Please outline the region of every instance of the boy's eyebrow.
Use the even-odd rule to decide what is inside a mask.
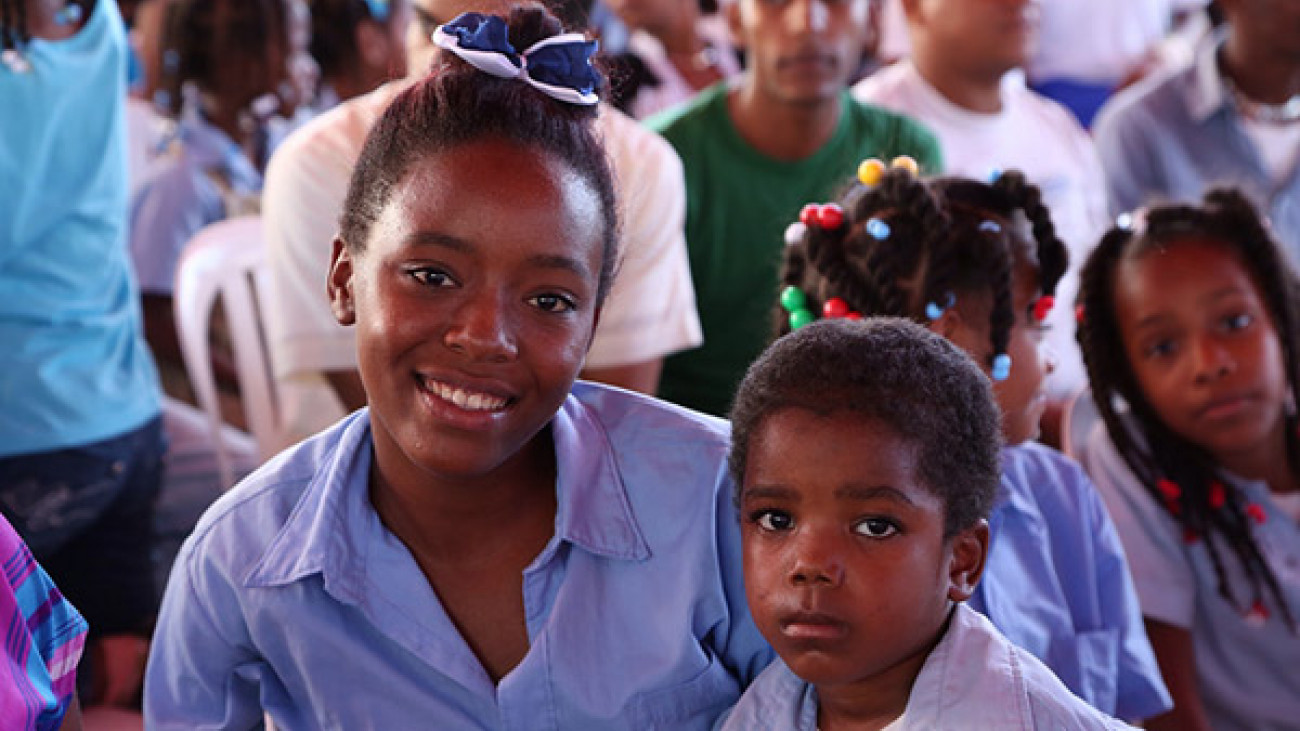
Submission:
[[[914,501],[903,492],[889,485],[871,486],[848,485],[835,490],[836,498],[858,500],[862,501],[876,499],[887,499],[911,505],[915,505]]]
[[[797,497],[797,492],[790,488],[778,486],[767,485],[744,488],[741,493],[741,499],[791,499]]]
[[[419,231],[410,235],[406,241],[406,246],[434,246],[468,254],[474,253],[476,249],[475,245],[465,240],[452,236],[435,232]],[[588,267],[576,258],[552,254],[539,254],[528,257],[527,263],[542,268],[569,271],[584,279],[593,276]]]

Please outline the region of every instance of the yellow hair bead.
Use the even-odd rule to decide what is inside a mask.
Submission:
[[[903,168],[907,170],[914,176],[919,175],[919,166],[915,159],[907,155],[903,155],[894,158],[891,163],[891,167],[898,168]]]
[[[884,164],[881,160],[874,158],[869,158],[861,162],[857,171],[857,177],[862,184],[869,187],[873,187],[878,185],[886,169]]]

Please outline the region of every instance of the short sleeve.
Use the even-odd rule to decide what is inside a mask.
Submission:
[[[602,108],[599,124],[616,178],[621,224],[620,261],[613,287],[604,304],[586,365],[593,368],[633,365],[698,346],[703,342],[685,241],[686,194],[682,161],[665,140],[613,108]]]
[[[1111,442],[1103,425],[1098,424],[1089,438],[1085,459],[1085,467],[1097,487],[1110,514],[1124,548],[1144,616],[1183,628],[1191,628],[1195,613],[1195,574],[1181,542],[1181,532],[1175,521],[1160,508],[1124,462]]]
[[[1154,127],[1154,123],[1146,119],[1146,111],[1134,103],[1126,93],[1115,98],[1099,112],[1094,125],[1093,134],[1102,168],[1105,174],[1110,211],[1114,215],[1130,211],[1144,204],[1151,193],[1161,189],[1155,179],[1156,173],[1151,142],[1147,139],[1147,129]]]
[[[203,227],[224,217],[225,209],[220,194],[199,169],[186,160],[182,151],[174,157],[162,158],[136,193],[131,206],[130,229],[130,252],[141,293],[170,296],[173,292],[177,266],[182,252],[189,241]]]

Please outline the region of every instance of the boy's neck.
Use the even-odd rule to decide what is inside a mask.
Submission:
[[[921,77],[954,105],[976,113],[993,114],[1001,112],[1003,107],[1002,92],[1002,82],[1006,72],[999,73],[972,67],[964,67],[959,64],[946,63],[942,53],[914,53],[913,63]]]
[[[729,115],[740,136],[749,144],[765,156],[784,162],[796,162],[810,157],[830,141],[838,125],[842,111],[842,94],[815,103],[795,104],[775,102],[758,89],[751,76],[747,75],[739,86],[728,92],[727,105]]]
[[[1279,56],[1234,34],[1230,34],[1223,48],[1221,59],[1223,71],[1242,94],[1257,103],[1272,105],[1284,104],[1300,93],[1300,64],[1290,58]]]
[[[951,613],[928,647],[894,666],[857,682],[833,687],[817,686],[818,714],[818,731],[854,730],[859,731],[882,729],[900,717],[905,711],[915,682],[930,655],[946,633],[951,622]]]

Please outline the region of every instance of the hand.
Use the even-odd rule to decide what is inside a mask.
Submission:
[[[130,634],[106,635],[94,641],[91,648],[93,691],[93,703],[124,708],[138,708],[142,689],[144,669],[149,647],[147,638]]]

